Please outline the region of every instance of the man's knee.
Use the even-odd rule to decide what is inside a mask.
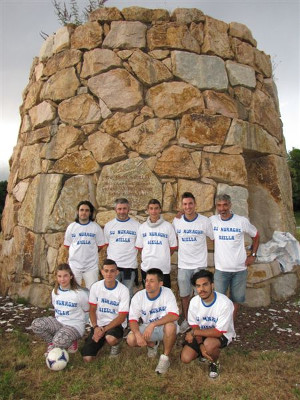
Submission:
[[[186,364],[190,363],[192,361],[196,358],[197,358],[197,354],[192,354],[192,348],[191,350],[188,346],[184,346],[180,356],[181,362],[185,363]]]
[[[94,356],[83,356],[83,361],[89,363],[87,362],[91,362],[96,358]]]
[[[220,349],[221,344],[219,339],[217,338],[207,338],[204,343],[206,350],[209,355],[213,354],[215,351]]]
[[[171,322],[164,325],[164,335],[173,336],[173,335],[176,336],[176,326],[174,322]]]
[[[192,361],[189,356],[187,356],[184,352],[183,350],[180,356],[181,362],[182,362],[186,364],[190,363]]]
[[[130,332],[127,337],[127,343],[130,347],[134,347],[136,346],[136,342],[135,335],[131,332]]]
[[[106,338],[105,336],[106,341],[110,346],[114,346],[118,344],[120,341],[120,339],[119,339],[114,336],[110,335],[106,335]]]

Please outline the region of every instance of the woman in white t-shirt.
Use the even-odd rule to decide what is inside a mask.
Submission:
[[[56,270],[56,277],[55,286],[52,292],[52,303],[55,310],[55,317],[43,317],[33,320],[31,327],[34,333],[36,334],[48,343],[46,354],[52,349],[56,347],[67,349],[68,352],[73,353],[77,351],[78,347],[77,341],[83,336],[85,329],[86,316],[89,310],[88,295],[88,291],[80,287],[76,281],[73,272],[68,264],[60,264]]]

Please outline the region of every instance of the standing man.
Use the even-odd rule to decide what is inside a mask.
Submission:
[[[198,357],[205,358],[210,362],[209,375],[210,378],[217,378],[219,374],[219,365],[218,360],[221,348],[226,347],[232,340],[235,335],[233,320],[233,303],[224,295],[214,291],[213,274],[207,270],[201,270],[194,274],[191,281],[196,290],[198,295],[191,299],[188,314],[188,321],[192,328],[192,331],[187,333],[185,339],[185,343],[181,355],[181,361],[185,363],[189,363]]]
[[[210,217],[213,229],[215,245],[214,251],[215,267],[215,274],[214,278],[216,291],[225,294],[230,287],[230,297],[234,304],[234,319],[236,316],[239,304],[245,302],[245,297],[247,278],[247,267],[255,261],[257,251],[259,244],[259,235],[257,229],[251,224],[247,218],[231,213],[231,199],[229,195],[225,194],[219,194],[215,200],[216,210],[218,214]],[[251,254],[247,257],[244,241],[244,233],[249,234],[252,239],[252,247]]]
[[[206,239],[207,235],[212,241],[214,238],[211,223],[207,217],[201,215],[196,212],[196,203],[194,195],[189,192],[184,192],[182,195],[182,209],[184,213],[180,218],[175,218],[173,221],[173,225],[178,238],[178,279],[179,293],[181,298],[183,315],[184,319],[180,327],[180,333],[184,333],[189,329],[189,325],[187,319],[188,308],[192,293],[191,278],[194,274],[196,272],[207,267],[207,246]]]
[[[140,223],[129,217],[129,212],[130,208],[128,200],[124,198],[115,199],[115,209],[117,217],[106,224],[104,228],[105,243],[107,246],[107,257],[114,260],[118,266],[119,274],[117,279],[125,285],[129,290],[131,298],[133,295],[133,288],[137,266],[137,250],[135,247],[136,238]]]
[[[177,248],[177,241],[175,232],[171,224],[163,219],[161,215],[161,203],[156,199],[151,199],[148,204],[147,209],[149,216],[145,222],[141,226],[138,232],[136,243],[136,248],[142,252],[142,258],[141,269],[143,282],[145,281],[146,273],[149,269],[159,266],[163,273],[163,285],[170,288],[171,284],[170,274],[171,268],[171,255]]]
[[[104,260],[101,272],[104,279],[93,284],[90,290],[89,300],[90,308],[90,321],[92,328],[90,335],[86,340],[85,344],[81,352],[83,357],[84,361],[89,362],[94,360],[99,350],[103,347],[106,341],[111,347],[110,357],[116,357],[120,351],[120,343],[123,337],[124,328],[128,325],[126,318],[129,311],[129,290],[123,284],[115,279],[119,273],[116,263],[111,259]]]
[[[74,274],[75,278],[80,286],[83,278],[84,279],[86,288],[89,289],[94,282],[98,281],[99,271],[99,263],[98,252],[104,245],[104,236],[101,228],[94,220],[94,207],[90,201],[81,201],[77,206],[77,216],[74,222],[69,225],[65,234],[64,245],[69,251],[69,257],[68,262]]]
[[[129,316],[129,321],[131,330],[127,338],[127,342],[130,347],[148,347],[148,357],[153,359],[156,355],[160,341],[162,340],[164,345],[164,352],[160,357],[159,362],[155,370],[159,374],[166,373],[170,365],[169,356],[176,340],[177,326],[177,321],[179,316],[179,312],[175,297],[172,290],[163,286],[163,274],[161,270],[156,268],[152,268],[147,271],[146,275],[145,288],[134,295],[131,302]],[[139,319],[143,321],[139,326]]]

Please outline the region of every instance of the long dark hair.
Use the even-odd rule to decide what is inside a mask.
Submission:
[[[77,218],[76,216],[75,222],[79,223],[79,217],[78,212],[81,205],[85,205],[89,207],[90,210],[89,221],[94,221],[94,214],[95,208],[91,202],[87,200],[82,200],[84,201],[79,202],[77,206]]]
[[[71,277],[70,284],[71,291],[72,290],[77,290],[81,288],[79,284],[78,284],[76,280],[73,272],[70,267],[67,263],[64,263],[57,266],[54,273],[56,278],[56,277],[58,271],[65,271],[69,273]],[[54,289],[54,293],[57,294],[58,294],[58,290],[59,286],[57,279],[55,281]]]

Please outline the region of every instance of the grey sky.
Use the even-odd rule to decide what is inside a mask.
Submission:
[[[210,1],[192,0],[142,0],[138,1],[130,0],[108,0],[106,4],[110,7],[115,6],[121,9],[125,7],[135,5],[152,8],[164,8],[170,11],[178,7],[197,8],[201,10],[206,14],[229,23],[233,21],[244,23],[252,32],[253,36],[258,42],[258,48],[271,56],[276,67],[274,73],[279,95],[281,115],[284,126],[284,132],[288,151],[293,147],[300,148],[300,23],[300,0],[283,0],[279,1],[255,0]],[[50,35],[56,32],[60,25],[55,15],[51,0],[0,0],[0,120],[1,138],[0,163],[0,180],[6,179],[8,175],[8,160],[16,143],[20,121],[19,112],[19,107],[22,103],[22,93],[28,82],[30,68],[34,57],[38,56],[43,40],[39,33],[43,31]],[[78,4],[83,6],[87,4],[87,0],[78,0]]]

